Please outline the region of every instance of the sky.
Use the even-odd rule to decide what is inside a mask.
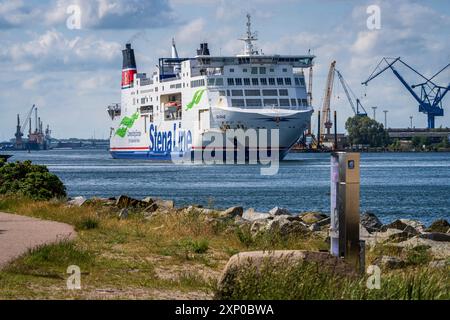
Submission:
[[[361,85],[383,57],[400,57],[426,76],[431,76],[450,62],[450,1],[380,0],[182,0],[0,0],[0,141],[8,140],[14,136],[17,112],[24,118],[32,104],[36,104],[45,125],[50,124],[53,138],[108,138],[110,123],[105,109],[108,104],[120,101],[121,50],[128,41],[135,47],[138,72],[153,73],[159,57],[170,56],[171,38],[175,38],[179,55],[185,57],[193,57],[200,42],[208,42],[212,55],[232,55],[241,53],[243,43],[237,39],[245,32],[245,16],[247,12],[252,15],[253,29],[258,32],[257,46],[266,54],[305,54],[310,50],[316,56],[314,69],[313,102],[315,110],[321,109],[329,65],[333,61],[369,113],[373,114],[372,107],[377,106],[376,119],[384,123],[383,110],[388,110],[388,127],[409,127],[411,115],[415,127],[426,127],[426,115],[418,112],[418,104],[395,77],[392,72],[387,72],[375,79],[366,87]],[[343,132],[346,118],[353,113],[341,87],[336,81],[330,108],[338,111],[338,131]],[[373,4],[380,8],[380,29],[369,29],[367,8]],[[450,127],[450,93],[444,100],[445,116],[436,118],[436,126]],[[409,83],[420,83],[421,79],[409,70],[399,66],[399,70]],[[450,82],[450,67],[434,80],[444,87]],[[74,24],[74,14],[79,13],[80,25]],[[313,127],[317,121],[314,114]]]

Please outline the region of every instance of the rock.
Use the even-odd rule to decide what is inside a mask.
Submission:
[[[140,200],[129,197],[125,195],[120,195],[116,202],[116,206],[121,209],[126,208],[144,208],[148,206],[148,203]]]
[[[370,237],[370,233],[364,226],[360,224],[360,239],[362,240],[366,239]]]
[[[250,232],[253,238],[254,237],[258,235],[258,234],[266,232],[268,227],[267,222],[268,221],[264,219],[260,219],[258,220],[254,220],[251,225],[250,230]]]
[[[381,230],[384,231],[388,229],[395,229],[399,230],[404,231],[408,226],[413,228],[416,230],[415,235],[424,231],[425,227],[421,222],[415,220],[405,219],[398,219],[386,225],[382,226]],[[410,228],[407,229],[411,232],[408,233],[412,233]]]
[[[284,208],[276,207],[275,207],[269,211],[269,215],[270,214],[274,216],[281,215],[291,215],[290,211]]]
[[[142,199],[143,202],[152,203],[154,202],[153,198],[149,197],[146,197]]]
[[[433,232],[448,233],[448,232],[450,229],[450,224],[447,220],[443,219],[440,219],[433,222],[432,223],[425,231],[429,232]]]
[[[236,207],[231,207],[219,213],[219,217],[226,218],[233,218],[238,217],[236,216],[242,217],[243,213],[243,208],[240,206],[234,206]]]
[[[405,262],[399,258],[398,257],[388,256],[383,256],[377,259],[376,258],[375,264],[379,265],[382,269],[389,269],[387,270],[393,269],[400,268],[404,266],[405,264]]]
[[[326,218],[321,220],[315,223],[314,223],[309,226],[309,230],[315,232],[322,230],[323,227],[328,226],[329,226],[330,222],[331,222],[331,218],[329,217]]]
[[[123,208],[119,213],[119,218],[122,219],[127,219],[128,217],[128,210],[127,208]]]
[[[279,232],[282,237],[287,237],[293,235],[302,235],[307,234],[309,230],[307,225],[300,221],[294,221],[296,220],[291,221],[284,216],[276,216],[273,220],[269,221],[267,225],[267,230],[274,233]]]
[[[437,269],[441,268],[444,268],[450,265],[450,262],[449,264],[448,260],[433,260],[432,262],[431,260],[428,266],[431,268],[435,268]]]
[[[372,246],[378,243],[383,243],[391,241],[393,241],[397,242],[404,238],[408,235],[407,233],[403,233],[403,231],[396,229],[387,229],[387,230],[380,232],[368,233],[364,235],[361,232],[360,235],[361,240],[365,240],[367,245]],[[395,234],[403,234],[401,235],[395,236],[397,235]]]
[[[315,212],[309,212],[301,215],[300,217],[302,221],[308,224],[312,224],[324,219],[328,217],[327,215]]]
[[[450,242],[450,234],[437,232],[427,232],[429,233],[424,233],[419,235],[419,238],[428,239],[435,241],[446,242]]]
[[[405,241],[410,238],[414,236],[408,232],[403,231],[396,233],[395,233],[387,237],[386,242],[391,243],[393,243]]]
[[[78,196],[68,201],[67,203],[72,206],[76,206],[80,207],[81,206],[85,203],[87,199],[85,197],[81,196]]]
[[[174,206],[174,201],[172,200],[168,200],[159,199],[155,200],[155,202],[158,206],[160,208],[168,209],[172,209],[176,206]]]
[[[428,246],[431,253],[435,259],[448,259],[450,256],[450,242],[444,242],[421,238],[417,237],[414,237],[399,243],[393,244],[393,245],[401,247],[408,249],[413,249],[420,246]]]
[[[143,210],[144,213],[151,213],[155,212],[158,208],[158,205],[157,204],[153,202],[154,203],[152,203]]]
[[[372,213],[368,212],[361,214],[360,221],[361,225],[369,232],[372,233],[380,230],[383,225],[376,215]]]
[[[250,208],[243,212],[242,217],[244,219],[250,221],[260,220],[263,219],[267,219],[271,217],[270,214],[267,213],[263,213],[255,212],[256,211],[252,208]]]
[[[404,232],[409,233],[407,234],[414,236],[422,234],[416,229],[410,225],[407,225],[403,231]]]
[[[316,223],[314,223],[312,224],[307,228],[312,232],[317,232],[321,230],[321,227]]]
[[[325,252],[318,252],[294,250],[277,250],[273,251],[264,251],[242,252],[231,257],[224,269],[219,280],[217,293],[214,299],[228,299],[249,270],[256,271],[254,282],[262,281],[260,282],[268,281],[262,276],[271,277],[270,271],[263,274],[259,273],[263,267],[273,272],[279,270],[283,271],[290,267],[294,268],[298,265],[304,263],[312,263],[319,266],[318,270],[321,272],[328,272],[353,277],[357,276],[355,270],[341,259],[333,256]],[[297,281],[303,281],[300,277]]]

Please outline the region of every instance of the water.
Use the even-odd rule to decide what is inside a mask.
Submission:
[[[53,150],[29,153],[23,152],[13,152],[14,156],[11,160],[22,160],[29,159],[36,163],[47,165],[51,171],[59,176],[67,187],[69,196],[94,196],[107,197],[125,194],[135,197],[153,196],[173,199],[178,206],[192,204],[212,205],[218,208],[224,208],[235,205],[241,205],[245,208],[252,207],[265,212],[275,206],[286,207],[294,213],[312,210],[329,213],[329,154],[289,154],[281,164],[278,175],[272,176],[260,176],[260,167],[244,165],[225,165],[207,166],[197,165],[181,166],[170,163],[156,163],[147,161],[119,160],[112,159],[106,150]],[[369,211],[378,215],[383,222],[389,222],[396,218],[413,218],[428,223],[438,218],[450,219],[450,153],[375,153],[361,155],[361,211]]]

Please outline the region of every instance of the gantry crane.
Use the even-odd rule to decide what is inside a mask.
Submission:
[[[335,69],[336,74],[337,74],[341,84],[347,97],[351,107],[356,116],[367,116],[367,113],[365,109],[361,103],[359,98],[357,98],[353,91],[351,89],[346,82],[339,70]],[[354,98],[356,102],[356,108],[353,99]],[[352,99],[351,94],[353,97]]]
[[[428,128],[430,129],[435,127],[435,116],[443,116],[444,113],[442,103],[444,97],[450,89],[450,81],[447,87],[440,86],[431,81],[438,75],[450,66],[450,63],[448,64],[429,79],[403,61],[399,57],[395,59],[383,58],[372,73],[367,80],[361,84],[366,85],[372,80],[388,69],[390,69],[419,104],[419,112],[427,114],[428,120]],[[409,85],[396,69],[392,66],[398,61],[425,80],[425,82],[414,85]],[[384,61],[387,65],[382,70],[377,71],[380,66]],[[420,97],[413,89],[420,87]],[[391,62],[387,61],[389,60],[394,60]]]

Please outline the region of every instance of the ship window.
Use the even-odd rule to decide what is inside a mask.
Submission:
[[[278,94],[276,89],[264,89],[266,90],[262,90],[263,94],[263,96],[277,96]]]
[[[243,91],[241,90],[231,90],[232,96],[243,96]]]
[[[217,78],[216,81],[216,86],[222,86],[223,84],[223,78]]]
[[[289,99],[282,99],[278,100],[280,101],[280,106],[290,106],[290,104]]]
[[[252,78],[252,85],[256,86],[260,85],[259,84],[258,78]]]
[[[269,85],[275,85],[275,78],[269,78]]]
[[[245,90],[245,95],[248,96],[260,96],[260,90]]]
[[[233,86],[234,84],[234,78],[229,78],[228,77],[227,82],[229,86]]]
[[[247,68],[243,68],[243,72],[247,73],[245,72],[247,72]]]
[[[247,107],[260,107],[262,106],[262,102],[261,99],[246,99],[246,103]]]
[[[250,79],[248,78],[244,78],[244,85],[249,86],[250,84]]]
[[[252,67],[251,70],[251,74],[257,74],[258,72],[258,68],[256,67]]]
[[[274,72],[274,68],[270,68],[270,72]]]
[[[230,68],[229,70],[230,72],[234,72],[234,68]]]
[[[244,99],[231,99],[231,103],[233,107],[245,107],[245,104]]]
[[[232,95],[230,94],[230,90],[227,90],[227,96],[228,96]]]
[[[265,67],[261,67],[259,68],[260,74],[266,74],[266,68]]]
[[[292,100],[291,98],[291,104],[292,106],[296,106],[297,105],[297,101],[294,97]]]
[[[285,78],[285,84],[287,85],[291,85],[292,84],[291,79],[292,78]]]
[[[277,85],[283,85],[284,84],[283,79],[284,78],[277,78]]]
[[[267,85],[267,78],[261,78],[260,81],[261,85]]]
[[[304,78],[299,78],[300,84],[301,86],[305,86],[305,82]]]
[[[263,100],[264,102],[264,106],[278,106],[278,99],[265,99]]]
[[[283,72],[287,72],[287,68],[283,68],[282,70]]]
[[[242,84],[242,79],[240,78],[235,78],[235,83],[237,86],[241,86]]]
[[[308,104],[307,99],[302,99],[302,102],[303,106],[307,106]]]
[[[288,96],[288,90],[286,89],[279,89],[279,95],[282,96]]]
[[[207,81],[208,86],[214,86],[215,84],[215,78],[208,78]]]
[[[219,90],[219,96],[226,96],[226,92],[223,90]]]

